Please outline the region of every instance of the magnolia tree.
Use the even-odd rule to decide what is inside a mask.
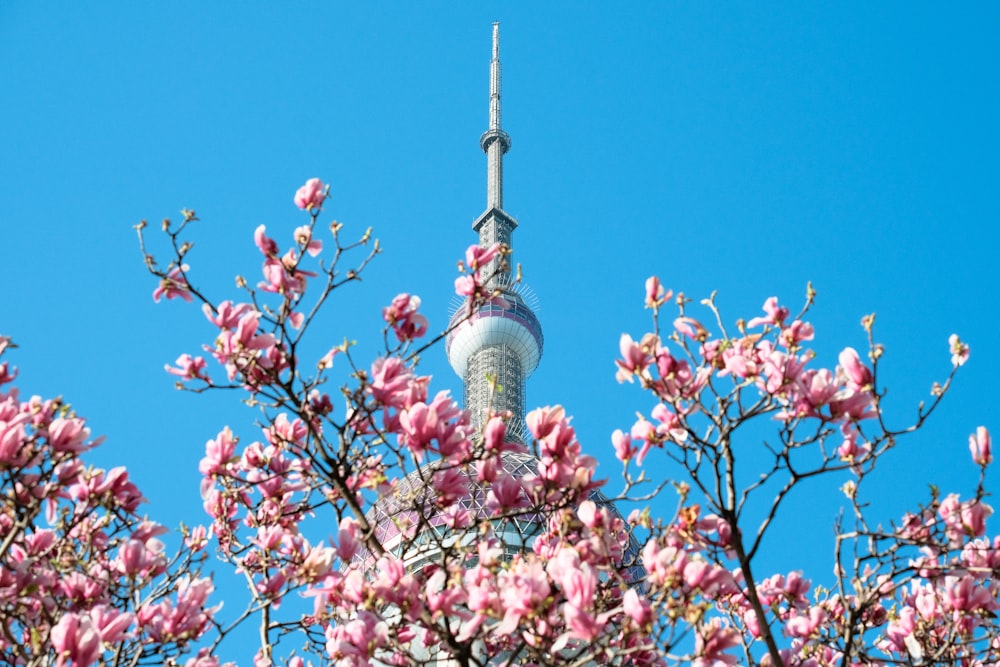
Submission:
[[[254,413],[260,432],[245,445],[228,426],[209,441],[200,465],[206,526],[184,530],[181,550],[170,557],[157,537],[164,529],[138,515],[141,497],[123,469],[104,471],[85,466],[81,456],[96,444],[80,419],[59,401],[22,400],[12,387],[0,394],[0,473],[3,485],[0,554],[0,651],[6,665],[179,664],[209,667],[236,625],[254,625],[257,644],[246,656],[257,665],[590,665],[787,665],[994,664],[1000,660],[997,620],[1000,538],[986,538],[983,475],[992,458],[989,433],[981,427],[970,437],[971,468],[981,471],[973,497],[935,496],[887,527],[868,523],[863,492],[879,458],[931,415],[970,351],[956,336],[951,338],[951,369],[908,429],[892,429],[883,418],[878,370],[882,352],[866,316],[867,355],[845,347],[835,368],[820,367],[809,349],[811,290],[799,315],[770,298],[758,316],[729,323],[709,298],[698,312],[651,277],[644,293],[653,328],[637,340],[623,334],[617,379],[640,384],[656,407],[610,439],[624,470],[617,488],[598,478],[561,407],[542,407],[527,415],[530,447],[506,438],[508,414],[488,415],[481,431],[446,392],[435,393],[417,367],[418,356],[448,332],[430,338],[418,297],[402,294],[384,307],[384,351],[365,361],[346,343],[311,354],[330,335],[312,324],[335,291],[358,277],[380,250],[368,231],[348,243],[341,223],[320,223],[328,188],[313,178],[294,195],[306,218],[290,235],[258,227],[252,235],[263,260],[263,279],[254,285],[238,277],[239,296],[219,301],[194,281],[188,260],[193,212],[162,224],[169,260],[156,262],[143,223],[137,227],[148,270],[160,280],[153,298],[199,302],[207,322],[205,354],[183,354],[168,370],[189,391],[237,390]],[[791,491],[811,477],[850,478],[842,489],[847,510],[837,537],[833,579],[815,587],[802,572],[761,572],[761,550]],[[503,295],[489,290],[486,268],[506,247],[469,248],[455,287],[469,311]],[[249,603],[222,618],[201,570],[210,554],[246,579]],[[761,423],[770,426],[765,463],[748,487],[738,443],[759,437]],[[641,508],[624,518],[609,499],[647,502],[659,492],[678,494],[662,517]],[[647,482],[643,467],[656,458],[670,459],[683,478]],[[10,386],[15,374],[0,366],[0,384]],[[669,326],[660,327],[667,308],[679,311]]]

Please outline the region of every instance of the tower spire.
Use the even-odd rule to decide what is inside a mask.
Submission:
[[[509,150],[511,143],[509,135],[501,128],[501,75],[499,29],[499,22],[493,22],[492,55],[490,70],[490,89],[489,122],[488,130],[481,136],[480,144],[488,159],[487,211],[492,209],[503,210],[503,155]]]
[[[493,26],[492,49],[490,93],[490,118],[489,129],[493,131],[497,131],[501,129],[501,74],[499,40],[499,22],[494,22]]]

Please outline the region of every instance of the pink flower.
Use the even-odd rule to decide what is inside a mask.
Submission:
[[[657,276],[651,276],[646,280],[645,287],[645,308],[656,308],[672,297],[672,290],[664,290]]]
[[[960,502],[957,494],[951,494],[941,502],[938,513],[944,521],[947,535],[952,545],[958,546],[968,537],[981,537],[985,532],[985,522],[987,517],[991,515],[993,510],[990,506],[976,500]]]
[[[800,342],[814,339],[814,328],[810,323],[796,320],[782,330],[778,341],[784,346],[790,348],[797,346]]]
[[[428,321],[425,316],[417,312],[421,303],[420,297],[403,293],[396,296],[390,305],[382,310],[383,318],[392,328],[395,335],[401,343],[422,337],[426,333],[428,326]]]
[[[403,360],[397,357],[386,357],[377,359],[373,362],[370,375],[371,381],[369,390],[374,399],[382,404],[397,408],[401,408],[424,400],[413,393],[418,380]],[[426,392],[425,385],[422,390]],[[426,398],[425,392],[422,398]]]
[[[500,476],[493,482],[487,495],[486,506],[496,516],[528,505],[528,501],[523,492],[523,487],[520,480],[510,475]]]
[[[473,296],[477,291],[477,284],[473,276],[469,275],[462,275],[455,279],[455,291],[459,296],[468,297]]]
[[[546,612],[550,604],[549,599],[551,592],[549,581],[542,564],[536,559],[526,560],[522,558],[516,558],[507,569],[500,572],[498,579],[500,602],[504,611],[503,620],[494,632],[499,635],[514,633],[524,618]]]
[[[192,357],[188,354],[183,354],[175,361],[175,366],[165,365],[164,367],[167,372],[182,378],[182,382],[194,379],[200,379],[206,382],[211,383],[206,373],[206,361],[202,356]]]
[[[820,626],[826,619],[826,612],[820,607],[811,607],[806,615],[800,613],[793,616],[786,621],[785,626],[785,634],[792,637],[806,638],[811,636],[816,633]]]
[[[177,638],[192,640],[199,638],[207,629],[215,609],[206,608],[205,604],[214,587],[209,579],[184,577],[178,583],[176,605],[170,598],[156,604],[141,606],[137,614],[137,621],[142,631],[156,642],[162,642]]]
[[[388,625],[370,611],[360,611],[354,619],[340,625],[330,625],[326,632],[326,649],[328,656],[339,664],[361,667],[370,667],[376,651],[390,640]]]
[[[949,338],[949,343],[950,351],[952,355],[951,359],[953,366],[961,366],[968,360],[970,353],[970,349],[968,345],[962,342],[957,334],[952,334]]]
[[[266,235],[266,226],[262,224],[255,229],[254,236],[255,243],[263,255],[270,258],[277,256],[279,249],[276,242]]]
[[[635,455],[637,451],[632,445],[632,441],[631,436],[616,428],[612,435],[612,441],[618,460],[624,463],[628,461]]]
[[[699,657],[692,662],[692,667],[719,667],[725,665],[734,665],[738,663],[738,657],[722,652],[738,645],[740,638],[739,632],[728,626],[720,618],[714,618],[709,622],[703,625],[699,630],[695,638],[695,652]]]
[[[632,382],[635,374],[642,375],[653,361],[653,357],[647,352],[649,341],[645,338],[637,344],[628,334],[623,333],[620,339],[620,347],[621,359],[615,362],[618,368],[616,378],[620,384],[625,381]]]
[[[206,455],[199,464],[199,471],[206,476],[221,474],[226,475],[229,464],[233,462],[235,449],[237,442],[229,428],[225,427],[214,440],[209,440],[206,444]]]
[[[171,299],[180,298],[187,302],[191,302],[193,298],[190,292],[190,288],[186,279],[185,274],[189,269],[189,265],[180,265],[182,266],[172,268],[166,276],[162,278],[159,286],[154,290],[153,295],[154,302],[158,302],[162,298]]]
[[[848,387],[854,391],[868,391],[872,382],[872,372],[861,362],[857,351],[849,347],[843,350],[839,356],[840,368],[845,376]]]
[[[92,621],[101,636],[103,642],[111,644],[120,642],[125,638],[127,629],[135,620],[132,613],[124,613],[103,603],[92,608],[89,613]]]
[[[334,561],[337,555],[337,551],[332,548],[324,547],[320,544],[309,549],[299,568],[298,576],[301,581],[312,583],[319,581],[331,572]]]
[[[86,442],[90,434],[90,430],[86,428],[84,420],[77,418],[66,419],[61,417],[52,421],[48,428],[49,443],[55,452],[69,451],[74,452],[80,452],[92,447],[93,443],[89,445]]]
[[[360,545],[359,537],[361,533],[359,523],[353,517],[344,517],[340,522],[338,530],[338,544],[337,549],[339,557],[345,562],[349,562],[357,552]]]
[[[629,589],[625,594],[623,598],[623,610],[627,616],[642,628],[652,622],[653,615],[650,603],[645,599],[640,597],[635,589]]]
[[[432,484],[435,494],[435,501],[439,507],[446,507],[454,504],[469,495],[468,479],[458,468],[450,467],[434,472]]]
[[[969,446],[974,462],[980,465],[987,465],[992,461],[991,444],[991,438],[988,429],[983,426],[979,426],[974,434],[969,436]]]
[[[295,205],[302,209],[310,211],[320,208],[327,194],[327,188],[319,178],[311,178],[301,187],[297,191],[294,198]]]
[[[466,265],[469,270],[474,272],[478,271],[484,267],[499,254],[500,244],[494,244],[488,248],[483,248],[478,245],[471,245],[467,248],[466,255]]]
[[[203,305],[202,310],[208,320],[213,324],[221,329],[232,329],[237,326],[241,318],[250,311],[254,310],[251,304],[243,303],[235,306],[231,300],[221,302],[215,310],[207,303]]]
[[[166,563],[165,558],[162,553],[163,545],[159,540],[151,539],[146,542],[136,539],[131,539],[120,547],[115,563],[117,570],[127,577],[145,578],[162,570]]]
[[[502,451],[505,441],[506,435],[506,426],[502,418],[498,416],[492,416],[484,427],[483,440],[485,449],[489,452],[498,452]]]
[[[693,339],[700,341],[705,341],[709,335],[707,329],[698,321],[689,317],[679,317],[674,320],[674,327],[676,331]]]
[[[75,667],[86,667],[97,661],[102,652],[102,644],[100,635],[94,625],[89,616],[72,613],[67,613],[61,617],[58,623],[51,628],[50,639],[57,654],[56,666],[61,667],[70,663]]]
[[[769,325],[782,326],[784,321],[789,315],[789,308],[778,305],[778,301],[776,296],[772,296],[767,299],[763,306],[766,316],[751,319],[746,325],[751,328],[763,325]]]
[[[294,233],[295,241],[299,244],[300,248],[313,257],[317,256],[322,251],[322,242],[313,239],[312,232],[312,228],[308,225],[297,227]]]
[[[568,419],[566,419],[564,408],[561,406],[547,406],[543,408],[537,408],[526,415],[526,420],[529,430],[536,439],[541,440],[546,438],[562,426],[568,426]]]

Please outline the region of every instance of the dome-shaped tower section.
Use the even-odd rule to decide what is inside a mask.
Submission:
[[[543,337],[539,321],[519,292],[510,272],[512,253],[494,259],[482,271],[484,276],[491,276],[486,286],[500,292],[502,298],[481,306],[470,315],[466,307],[458,308],[452,318],[453,328],[447,339],[447,354],[452,367],[464,381],[465,403],[475,427],[481,427],[491,413],[509,412],[512,416],[508,424],[508,438],[525,444],[524,413],[524,381],[537,366],[543,350]],[[503,157],[511,146],[510,136],[501,128],[501,69],[499,53],[499,25],[494,22],[490,76],[489,128],[481,137],[480,144],[487,157],[487,209],[472,224],[479,237],[479,246],[487,248],[499,243],[512,249],[512,235],[518,221],[503,210]]]

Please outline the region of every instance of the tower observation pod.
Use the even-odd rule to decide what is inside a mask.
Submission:
[[[521,295],[510,271],[512,253],[504,257],[499,255],[480,271],[488,278],[487,287],[499,292],[499,298],[478,307],[470,314],[465,306],[457,309],[450,324],[452,328],[446,342],[447,356],[452,367],[463,380],[466,407],[470,413],[473,426],[480,429],[491,414],[509,412],[507,439],[526,443],[524,393],[525,380],[538,365],[543,349],[543,336],[539,320]],[[487,157],[487,208],[473,223],[481,247],[487,248],[499,243],[512,249],[512,233],[519,223],[503,209],[503,158],[511,146],[510,136],[501,127],[501,78],[499,25],[494,22],[490,74],[489,126],[480,139],[480,145]]]

